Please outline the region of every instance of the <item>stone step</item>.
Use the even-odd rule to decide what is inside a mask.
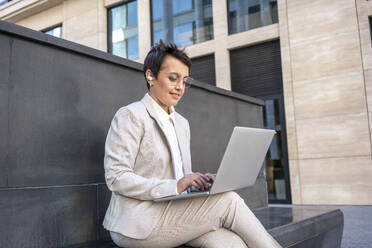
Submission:
[[[343,225],[344,221],[343,214],[340,210],[320,209],[297,207],[287,206],[289,207],[268,207],[257,209],[253,211],[258,218],[269,232],[283,247],[300,248],[338,248],[341,246],[341,242],[343,230]],[[106,242],[86,245],[76,246],[76,248],[119,248],[110,241],[104,241]],[[184,245],[177,248],[185,248],[189,247]]]

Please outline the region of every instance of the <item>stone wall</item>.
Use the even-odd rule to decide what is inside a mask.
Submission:
[[[368,95],[370,82],[367,66],[371,52],[371,43],[368,22],[368,14],[372,8],[371,2],[340,0],[336,1],[320,0],[316,1],[310,0],[303,1],[290,0],[278,2],[283,75],[283,81],[288,139],[289,162],[291,179],[292,199],[294,204],[356,204],[365,205],[372,204],[372,172],[371,145]]]

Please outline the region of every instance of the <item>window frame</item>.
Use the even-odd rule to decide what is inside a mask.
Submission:
[[[126,59],[131,60],[128,58],[126,58],[113,54],[112,38],[112,34],[110,34],[110,33],[112,29],[112,22],[110,21],[111,13],[110,15],[110,10],[114,8],[128,4],[132,2],[137,2],[137,39],[139,43],[139,37],[138,26],[139,21],[138,18],[138,0],[128,0],[126,1],[122,1],[112,5],[106,8],[107,14],[106,16],[107,20],[107,50],[106,52],[111,54],[112,55],[120,57]],[[138,50],[137,52],[138,54],[136,59],[133,60],[135,60],[139,59],[139,44],[138,45]],[[134,26],[135,25],[131,25],[130,27]],[[151,16],[151,12],[150,10],[150,14]],[[127,56],[129,54],[128,52]]]

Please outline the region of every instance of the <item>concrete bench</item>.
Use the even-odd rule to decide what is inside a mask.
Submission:
[[[341,246],[341,242],[343,230],[343,225],[344,221],[343,214],[340,210],[306,208],[293,208],[289,206],[287,207],[267,207],[253,210],[256,216],[257,216],[269,232],[283,247],[300,248],[338,248]],[[119,248],[109,240],[98,244],[90,244],[86,246],[81,246],[79,247],[115,248]],[[178,248],[185,248],[189,247],[184,245]]]

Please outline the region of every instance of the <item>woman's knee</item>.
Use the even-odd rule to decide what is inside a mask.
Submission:
[[[236,192],[232,191],[230,191],[222,193],[222,197],[224,201],[225,200],[233,202],[244,202],[244,201]]]
[[[238,235],[231,231],[224,228],[219,228],[219,229],[209,232],[194,240],[188,243],[188,244],[194,246],[192,247],[213,248],[247,248],[246,244],[245,243]]]
[[[110,232],[110,235],[113,242],[119,247],[124,247],[124,245],[123,241],[124,237],[123,236],[119,234],[114,232]]]

